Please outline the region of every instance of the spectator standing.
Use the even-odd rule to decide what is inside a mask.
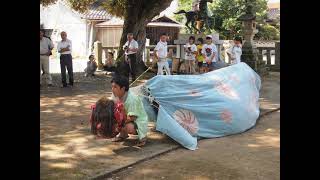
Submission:
[[[42,30],[40,30],[40,88],[42,85],[42,77],[41,70],[43,71],[43,75],[45,78],[48,86],[52,86],[52,78],[50,74],[49,67],[49,56],[51,55],[51,51],[53,48],[54,47],[52,41],[48,38],[44,37],[44,31]]]
[[[73,76],[73,70],[72,57],[71,52],[72,54],[72,44],[71,40],[67,39],[67,33],[63,31],[62,31],[60,35],[62,40],[58,43],[58,48],[57,46],[58,51],[60,54],[60,64],[61,70],[62,84],[62,88],[67,87],[66,74],[66,69],[68,70],[69,84],[71,86],[73,86],[74,81]]]

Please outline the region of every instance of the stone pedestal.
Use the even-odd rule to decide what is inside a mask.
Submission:
[[[253,42],[253,38],[254,36],[258,31],[256,28],[256,24],[255,20],[256,18],[255,14],[253,10],[252,4],[249,4],[246,11],[246,14],[242,15],[238,20],[242,21],[243,34],[245,42],[244,43],[242,48],[242,52],[241,61],[245,62],[261,76],[265,76],[268,72],[268,68],[267,70],[266,64],[262,59],[262,54],[259,53]]]
[[[102,43],[100,41],[96,41],[94,44],[94,52],[95,58],[98,63],[98,69],[101,70],[103,69],[102,58]]]

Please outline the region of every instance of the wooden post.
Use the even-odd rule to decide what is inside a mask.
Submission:
[[[280,42],[276,42],[275,45],[275,66],[280,69]]]
[[[181,52],[180,48],[180,44],[177,44],[176,47],[176,58],[180,58],[180,50]]]
[[[146,48],[146,63],[149,67],[150,63],[150,48]]]
[[[271,55],[269,47],[267,50],[267,65],[270,66],[271,64]]]
[[[94,44],[94,49],[95,59],[97,60],[98,64],[98,69],[101,70],[103,69],[102,58],[102,43],[100,41],[96,41]]]
[[[259,53],[258,55],[259,61],[263,61],[263,48],[260,47],[259,49],[258,47]]]

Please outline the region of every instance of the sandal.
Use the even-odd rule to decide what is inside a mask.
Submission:
[[[141,147],[145,145],[147,140],[145,138],[140,140],[136,143],[136,145],[137,147]]]

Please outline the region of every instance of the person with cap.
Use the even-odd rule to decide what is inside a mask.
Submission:
[[[40,87],[42,86],[41,81],[42,83],[42,78],[41,69],[43,72],[43,76],[45,76],[47,83],[48,86],[52,86],[52,78],[50,74],[49,67],[49,57],[51,54],[51,50],[52,50],[54,46],[51,40],[50,39],[45,37],[44,35],[44,31],[42,30],[40,30]]]
[[[217,49],[214,43],[213,42],[212,37],[213,39],[212,35],[207,35],[206,38],[206,44],[203,45],[202,51],[201,53],[203,54],[204,58],[205,59],[203,63],[204,71],[205,72],[209,72],[210,69],[213,69],[216,62],[216,59]]]

